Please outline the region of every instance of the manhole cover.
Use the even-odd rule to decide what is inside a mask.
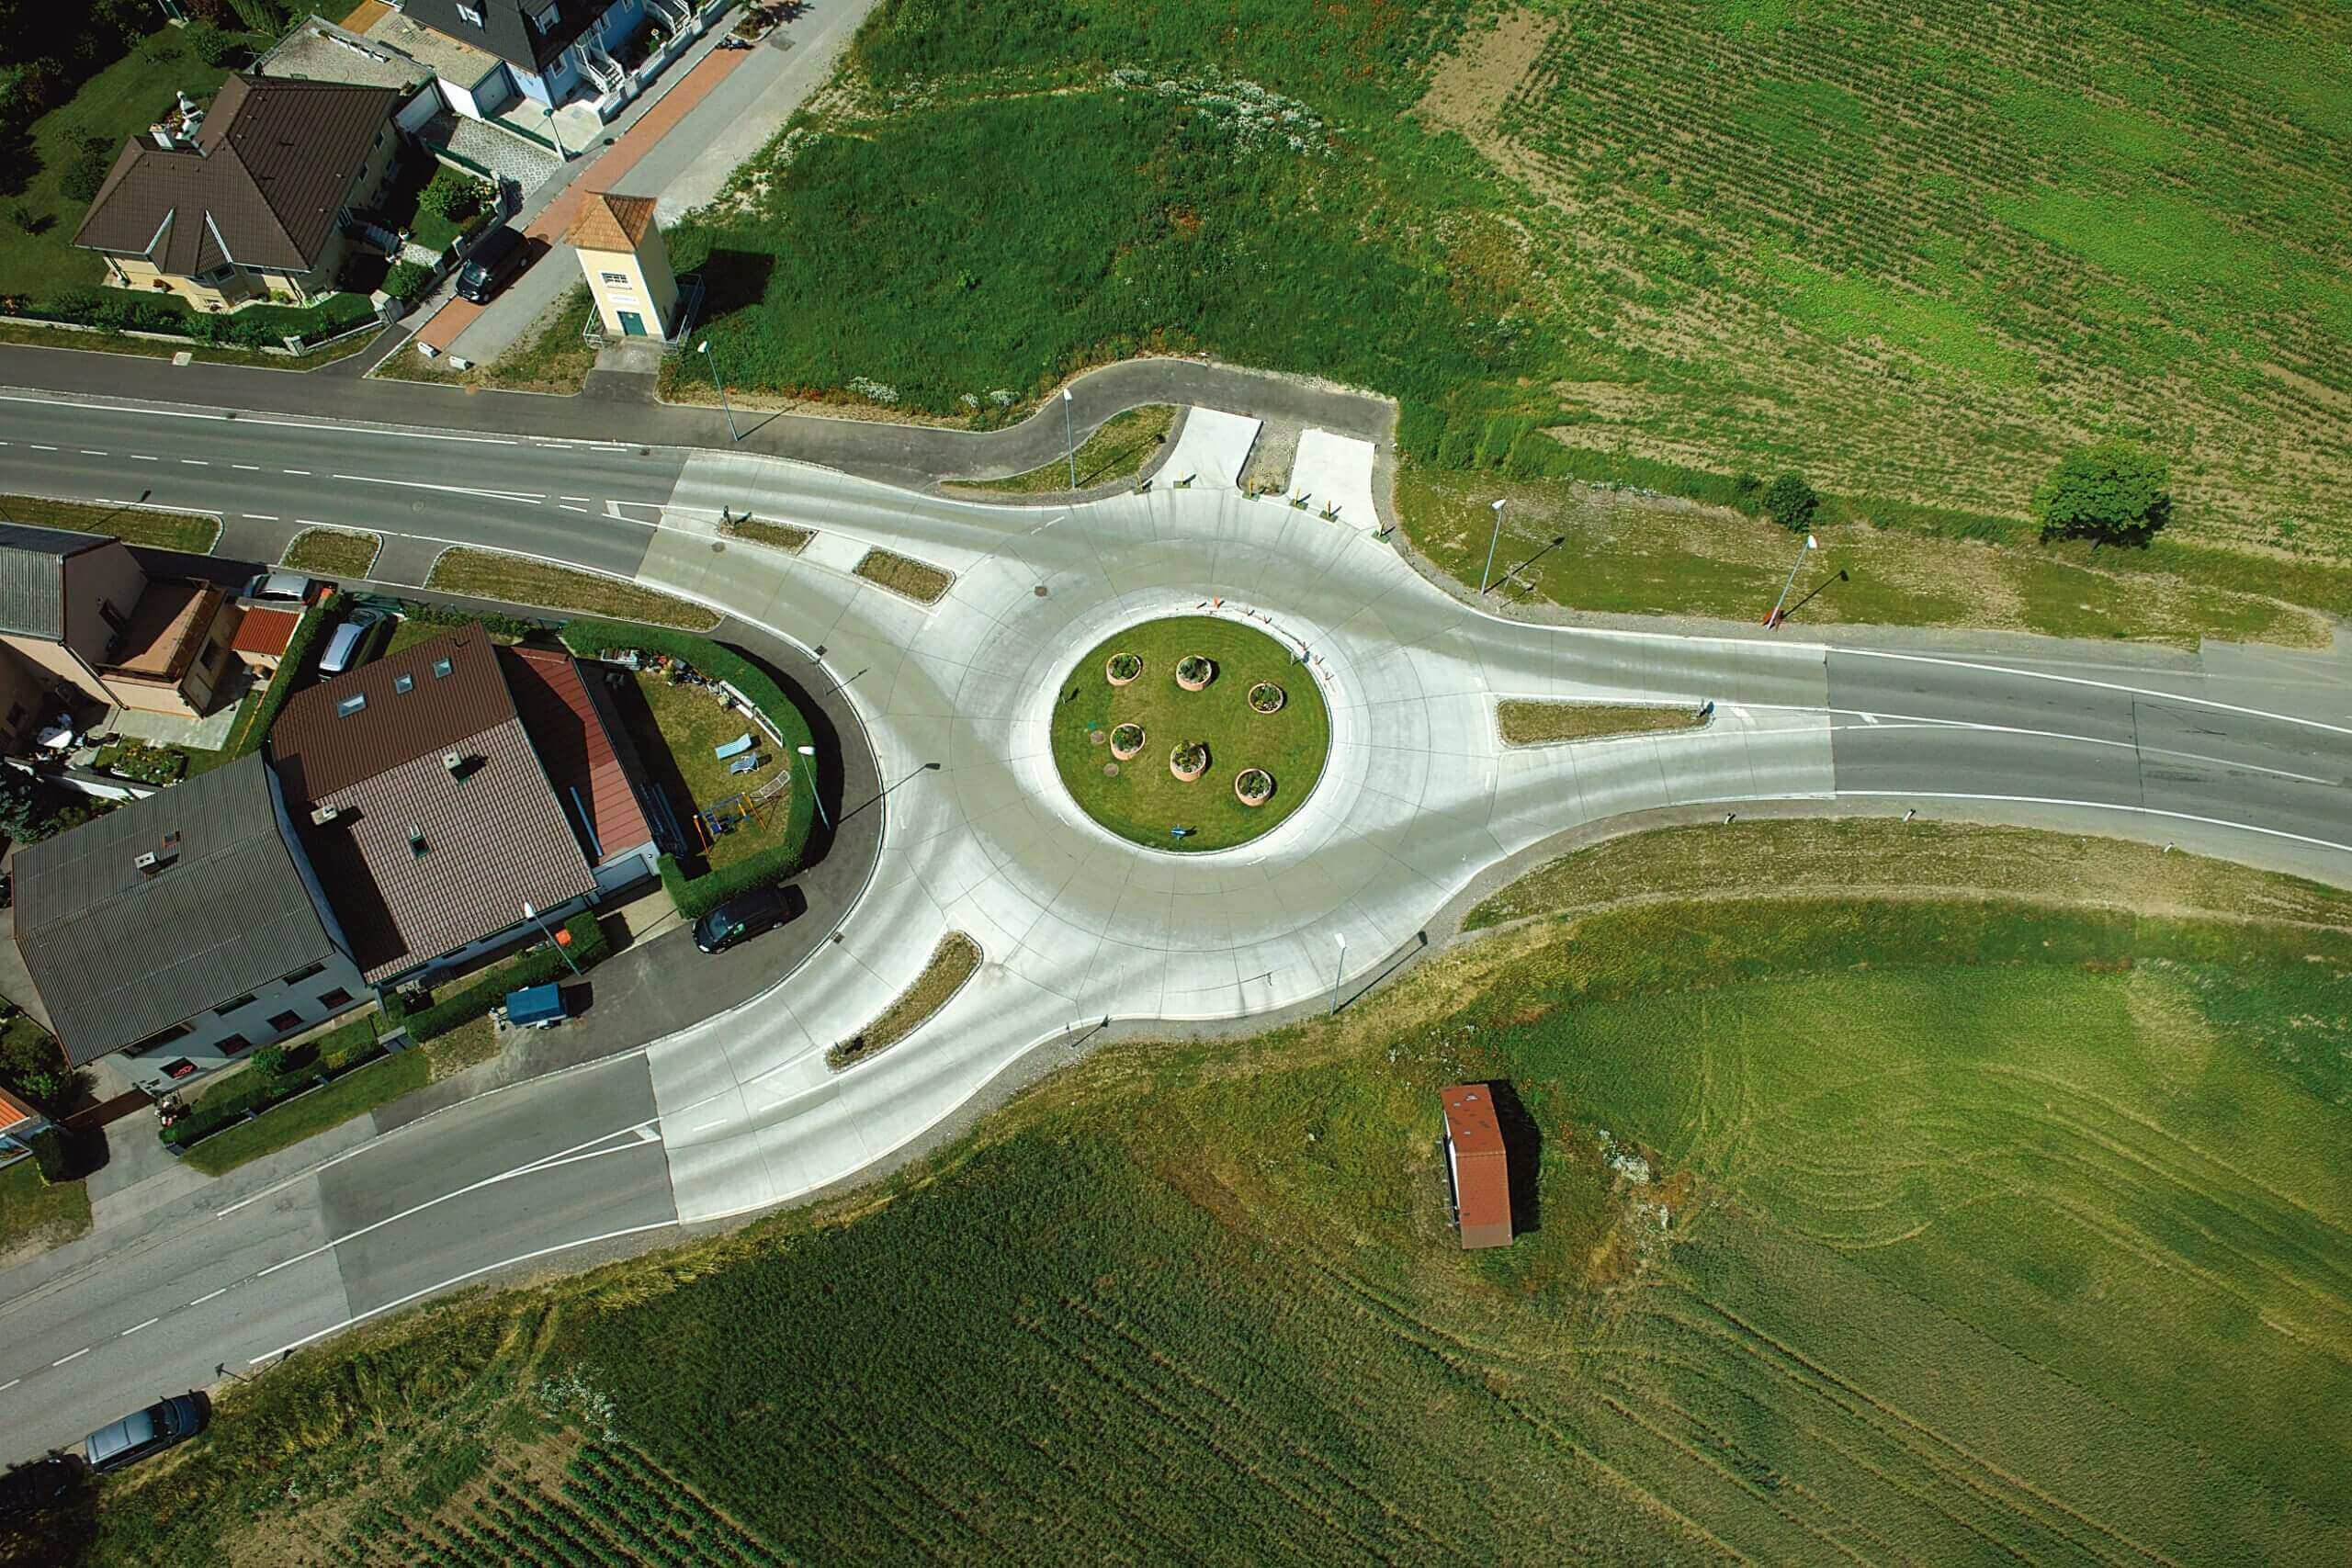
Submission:
[[[1105,777],[1116,777],[1120,772],[1120,764],[1114,761],[1103,764],[1103,773]]]
[[[1048,597],[1048,590],[1046,584],[1038,584],[1034,589],[1034,596],[1040,598]]]

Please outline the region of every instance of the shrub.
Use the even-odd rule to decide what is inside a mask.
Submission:
[[[251,1070],[264,1079],[274,1081],[283,1077],[287,1071],[288,1059],[286,1048],[279,1044],[272,1044],[256,1052],[251,1061]]]
[[[120,150],[121,141],[104,136],[84,137],[59,181],[60,192],[72,201],[86,205],[96,197]]]
[[[28,1145],[40,1174],[45,1182],[54,1183],[67,1179],[69,1166],[69,1149],[63,1130],[52,1124],[33,1136]]]
[[[1773,522],[1792,531],[1803,531],[1812,519],[1820,503],[1820,498],[1804,478],[1792,470],[1776,476],[1764,490],[1762,502],[1765,514]]]
[[[419,194],[418,202],[420,209],[455,223],[461,221],[480,209],[485,198],[485,188],[481,181],[456,170],[444,166],[438,170]]]
[[[400,299],[405,304],[413,305],[420,301],[432,282],[432,273],[430,269],[417,263],[403,260],[393,265],[387,271],[382,287],[385,293]]]
[[[222,68],[244,52],[244,46],[239,39],[210,23],[199,21],[189,24],[186,30],[185,38],[192,51],[208,65]]]
[[[2068,454],[2035,495],[2035,508],[2045,538],[2079,537],[2104,543],[2146,545],[2169,522],[2172,509],[2168,466],[2163,457],[2125,441],[2104,441]]]
[[[453,991],[436,990],[430,1004],[413,1010],[397,994],[387,1001],[387,1015],[403,1026],[413,1041],[425,1042],[490,1013],[510,991],[558,981],[569,976],[574,964],[584,971],[609,954],[610,948],[594,911],[582,911],[568,919],[561,931],[570,937],[566,954],[551,943],[528,952],[513,967],[502,969]]]

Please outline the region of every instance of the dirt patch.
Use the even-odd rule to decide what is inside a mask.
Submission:
[[[1493,127],[1513,93],[1525,82],[1558,28],[1558,19],[1528,8],[1502,14],[1490,31],[1466,41],[1461,51],[1438,62],[1430,86],[1414,112],[1430,126],[1461,131],[1483,151],[1492,152]]]

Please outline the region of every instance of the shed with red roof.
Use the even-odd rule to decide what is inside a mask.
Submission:
[[[1444,1141],[1453,1208],[1464,1249],[1507,1246],[1512,1239],[1510,1194],[1507,1153],[1490,1088],[1485,1084],[1452,1085],[1442,1090],[1445,1120]]]

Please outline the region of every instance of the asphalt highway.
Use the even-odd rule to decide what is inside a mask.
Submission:
[[[645,1055],[634,1053],[468,1100],[255,1189],[232,1177],[197,1190],[131,1245],[0,1278],[0,1458],[19,1458],[62,1442],[161,1394],[248,1371],[359,1320],[523,1264],[577,1259],[676,1224],[672,1143],[695,1130],[662,1126]],[[1736,638],[1599,638],[1494,620],[1435,601],[1394,610],[1451,622],[1431,636],[1482,664],[1490,682],[1577,665],[1594,681],[1680,694],[1697,691],[1827,730],[1832,793],[1843,799],[2151,836],[2352,884],[2352,671],[2340,657],[2221,652],[2195,660],[2051,645],[2020,656],[1854,645],[1748,658]],[[198,508],[225,514],[224,553],[263,557],[308,523],[379,531],[417,570],[446,542],[474,543],[630,575],[657,542],[712,553],[661,525],[695,456],[684,448],[552,434],[372,428],[287,412],[237,415],[8,393],[0,403],[0,492]],[[825,470],[771,463],[727,472],[737,503],[854,536],[875,533],[1004,557],[1039,573],[1103,547],[1083,530],[1021,513],[845,491]],[[1416,822],[1397,822],[1397,856],[1427,839]],[[792,1103],[792,1115],[811,1111],[852,1075]],[[928,627],[904,633],[913,671]],[[840,982],[872,992],[871,975]]]

